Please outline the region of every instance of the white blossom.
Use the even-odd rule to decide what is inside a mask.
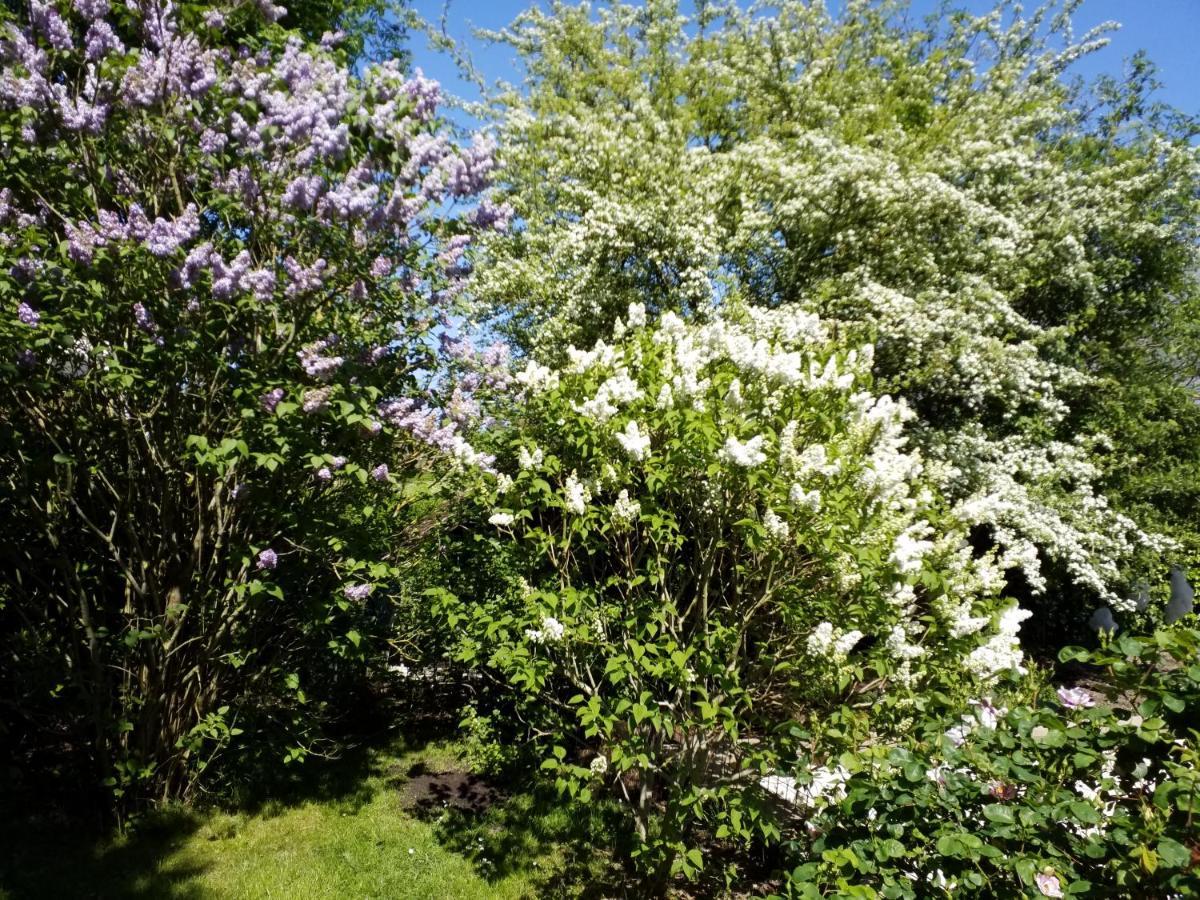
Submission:
[[[577,515],[583,515],[587,509],[587,504],[591,496],[590,491],[577,477],[574,470],[568,477],[564,485],[564,494],[565,504],[568,510]]]
[[[532,360],[527,363],[524,369],[517,373],[515,380],[520,384],[526,387],[533,393],[540,393],[557,388],[560,382],[559,375],[547,367],[539,364]]]
[[[767,509],[763,516],[763,524],[767,532],[771,539],[777,542],[782,542],[786,540],[790,531],[787,521],[780,517],[771,509]]]
[[[815,489],[807,491],[801,483],[794,483],[789,490],[789,501],[794,506],[807,509],[814,513],[819,512],[821,507],[821,492]]]
[[[531,450],[523,446],[518,450],[518,461],[519,467],[523,470],[528,470],[541,466],[544,460],[544,453],[540,448],[535,447]]]
[[[974,649],[967,657],[964,664],[967,670],[981,679],[992,679],[1004,671],[1011,670],[1023,673],[1023,655],[1017,635],[1021,623],[1033,614],[1013,603],[1000,614],[995,634],[984,644]]]
[[[565,627],[555,617],[547,616],[542,619],[539,629],[525,629],[525,638],[535,644],[555,643],[561,641],[565,634]]]
[[[648,457],[651,445],[651,440],[648,434],[642,433],[638,423],[631,419],[626,425],[624,431],[617,434],[616,439],[631,458],[635,461],[639,462],[643,461]]]
[[[641,509],[639,502],[630,498],[628,490],[623,488],[619,493],[612,512],[612,518],[615,523],[622,525],[628,525],[637,520],[640,515]]]
[[[743,443],[735,436],[730,435],[727,439],[722,450],[722,458],[734,465],[745,468],[751,468],[759,465],[766,461],[766,453],[761,449],[765,440],[764,435],[758,435]]]

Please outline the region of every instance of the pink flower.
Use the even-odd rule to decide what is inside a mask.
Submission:
[[[1055,898],[1060,898],[1064,897],[1060,881],[1054,872],[1046,871],[1035,875],[1035,881],[1039,889],[1043,896]]]
[[[1065,708],[1072,709],[1093,707],[1095,703],[1094,699],[1089,692],[1080,688],[1067,688],[1061,687],[1057,689],[1057,696]]]

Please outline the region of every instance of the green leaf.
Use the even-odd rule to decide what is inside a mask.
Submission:
[[[1091,804],[1085,801],[1074,801],[1070,803],[1070,808],[1073,816],[1079,821],[1086,824],[1098,824],[1101,819],[1100,815],[1096,808]]]
[[[1015,824],[1015,820],[1013,812],[1011,808],[1003,804],[988,804],[983,807],[982,811],[985,817],[990,821],[1000,824]]]
[[[1183,867],[1191,862],[1191,851],[1181,843],[1169,837],[1165,837],[1157,844],[1157,856],[1164,867]]]

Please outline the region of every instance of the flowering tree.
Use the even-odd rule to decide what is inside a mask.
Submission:
[[[519,374],[519,410],[497,455],[498,475],[478,474],[476,523],[486,519],[495,531],[496,569],[511,577],[488,595],[436,592],[439,611],[460,637],[456,657],[506,686],[517,697],[516,717],[543,738],[546,760],[564,789],[585,800],[603,786],[627,802],[635,822],[644,866],[656,879],[700,868],[697,828],[739,841],[779,837],[778,821],[759,782],[764,776],[793,780],[798,758],[818,762],[831,752],[880,739],[911,713],[913,691],[961,695],[1022,666],[1016,629],[1027,614],[1001,595],[1005,560],[996,552],[974,553],[966,529],[928,484],[920,454],[906,445],[907,405],[871,391],[872,345],[850,350],[829,324],[793,306],[775,311],[730,309],[707,324],[688,323],[670,311],[649,325],[645,309],[634,303],[610,344],[600,340],[591,351],[573,350],[561,370],[530,361]]]
[[[985,17],[955,16],[912,27],[897,3],[851,2],[837,18],[818,4],[784,2],[763,10],[708,3],[690,26],[671,0],[639,6],[617,4],[594,15],[584,6],[525,13],[503,37],[523,55],[527,90],[498,96],[509,196],[524,227],[489,242],[489,264],[479,267],[476,291],[525,344],[560,359],[569,343],[587,345],[632,303],[704,318],[733,292],[755,306],[794,305],[873,336],[879,386],[907,398],[931,477],[978,541],[997,544],[1028,597],[1051,591],[1038,626],[1079,628],[1097,603],[1123,614],[1134,611],[1134,582],[1166,573],[1157,554],[1166,546],[1116,510],[1104,487],[1132,485],[1138,468],[1174,469],[1184,485],[1197,460],[1180,423],[1195,422],[1195,403],[1181,379],[1194,374],[1195,279],[1197,151],[1187,140],[1195,128],[1149,113],[1145,63],[1127,91],[1108,85],[1096,104],[1059,77],[1076,58],[1103,43],[1099,32],[1071,40],[1066,8],[1045,6],[1027,18],[1006,6]],[[1173,514],[1154,518],[1195,545],[1195,518],[1178,487],[1155,475],[1131,492]]]
[[[2,662],[7,701],[26,718],[15,729],[33,743],[52,730],[89,747],[99,777],[132,797],[182,795],[215,752],[246,731],[288,728],[292,758],[304,754],[304,732],[343,673],[353,670],[389,614],[379,595],[398,578],[406,505],[420,501],[413,476],[428,469],[432,445],[454,452],[456,464],[482,461],[458,433],[497,362],[450,340],[447,325],[468,267],[463,257],[477,231],[503,226],[507,211],[478,200],[492,166],[491,144],[481,137],[461,147],[437,126],[438,85],[391,62],[350,70],[331,33],[319,47],[286,30],[283,6],[34,1],[1,18],[0,141],[6,176],[0,196],[0,369],[3,373],[0,615],[13,650]],[[444,410],[430,394],[449,342],[461,380],[438,378],[450,397]],[[236,21],[244,41],[226,46],[222,30]]]

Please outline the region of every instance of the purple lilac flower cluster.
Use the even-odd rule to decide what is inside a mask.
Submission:
[[[174,260],[162,296],[132,302],[134,324],[158,343],[164,342],[153,313],[174,299],[193,316],[204,311],[203,300],[333,304],[328,325],[339,332],[305,342],[293,356],[306,377],[355,384],[343,365],[350,357],[370,367],[391,356],[409,360],[406,340],[421,339],[439,320],[449,332],[447,312],[413,310],[412,299],[441,304],[460,293],[470,271],[469,252],[473,232],[507,227],[513,211],[484,197],[459,217],[469,231],[426,229],[425,220],[443,216],[453,203],[482,195],[495,168],[495,143],[481,135],[462,148],[434,127],[442,89],[419,71],[408,77],[394,60],[354,73],[327,51],[340,37],[332,34],[317,48],[293,37],[279,52],[209,46],[225,23],[219,10],[208,11],[198,32],[186,30],[169,0],[126,3],[127,13],[141,18],[141,39],[128,48],[113,26],[111,0],[72,0],[75,18],[48,0],[31,0],[29,28],[13,28],[1,39],[0,107],[19,112],[30,139],[60,141],[64,132],[112,133],[131,148],[150,135],[146,121],[170,121],[201,163],[164,192],[115,164],[103,172],[105,209],[61,224],[69,259],[78,266],[94,266],[98,249],[120,244],[140,246],[152,259]],[[471,449],[463,434],[480,419],[477,391],[507,386],[508,348],[492,347],[480,354],[469,342],[445,339],[440,346],[450,379],[442,408],[401,399],[380,405],[380,421],[366,422],[365,434],[378,434],[387,422],[463,461],[489,463]],[[300,222],[324,224],[353,244],[352,263],[341,272],[322,256],[302,254],[307,242],[288,240],[288,252],[274,252],[271,240],[256,240],[248,225],[233,227],[208,208],[214,194],[242,203],[247,219],[266,235],[292,235]],[[230,366],[240,366],[272,340],[272,330],[245,326],[230,339]],[[0,195],[0,217],[48,227],[45,211],[22,212],[7,188]],[[331,388],[305,391],[300,408],[312,415],[328,408]],[[388,318],[375,295],[411,298],[400,322]],[[358,131],[392,151],[375,157],[362,153],[351,137]],[[285,393],[277,387],[260,396],[261,409],[273,414]],[[259,12],[272,21],[285,15],[284,7],[260,0]],[[17,318],[36,328],[41,315],[25,302]],[[390,479],[386,463],[370,471],[377,482]],[[32,285],[36,260],[21,277]]]
[[[260,399],[260,406],[267,414],[273,414],[285,395],[283,388],[275,388],[262,395]]]
[[[321,381],[329,381],[342,366],[345,360],[342,356],[329,355],[325,352],[339,344],[339,337],[334,333],[325,338],[305,345],[297,354],[306,375]]]
[[[357,602],[362,602],[373,592],[374,588],[372,584],[354,584],[345,586],[344,591],[344,596],[349,600]]]
[[[132,241],[139,242],[152,254],[159,257],[170,256],[196,237],[200,229],[199,214],[195,204],[189,204],[179,216],[173,218],[157,217],[151,222],[140,204],[135,201],[124,214],[109,210],[100,210],[96,225],[89,222],[69,223],[65,226],[69,256],[82,265],[92,264],[95,248],[106,246],[109,242]]]
[[[20,322],[30,327],[38,327],[40,320],[40,314],[26,302],[21,302],[18,306],[18,318]]]

